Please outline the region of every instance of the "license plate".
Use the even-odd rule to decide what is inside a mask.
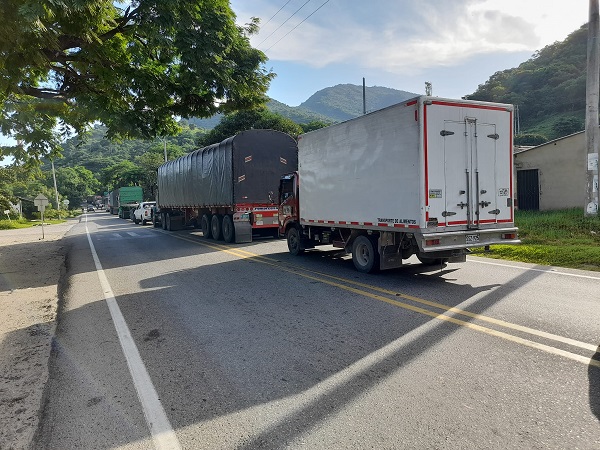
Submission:
[[[480,239],[479,235],[475,234],[473,235],[466,235],[466,243],[469,244],[473,243],[477,243],[481,240]]]

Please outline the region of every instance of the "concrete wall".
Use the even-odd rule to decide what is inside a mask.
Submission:
[[[518,191],[516,172],[519,170],[538,169],[540,195],[539,202],[540,210],[553,210],[579,207],[583,208],[586,196],[586,167],[587,155],[585,133],[581,132],[533,148],[514,155],[514,169],[515,199]]]

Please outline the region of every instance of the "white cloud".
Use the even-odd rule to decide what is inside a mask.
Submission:
[[[535,51],[566,36],[587,21],[588,5],[587,0],[572,0],[568,2],[550,2],[539,0],[465,0],[452,2],[435,0],[381,0],[367,3],[361,0],[347,0],[329,3],[274,46],[277,41],[323,2],[317,2],[310,10],[309,5],[289,21],[259,47],[274,61],[295,62],[317,68],[336,63],[351,64],[366,68],[376,68],[397,74],[412,75],[433,67],[458,65],[475,56],[493,53]],[[281,7],[281,3],[267,0],[249,2],[239,0],[231,2],[242,23],[252,16],[262,16],[265,22]],[[297,0],[281,11],[251,42],[257,45],[305,2]]]

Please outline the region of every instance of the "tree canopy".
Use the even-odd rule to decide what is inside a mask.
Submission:
[[[0,131],[27,145],[3,149],[3,154],[11,154],[21,161],[29,156],[38,157],[59,151],[59,142],[72,133],[79,133],[96,121],[106,125],[108,138],[149,138],[174,134],[177,129],[176,117],[207,117],[219,112],[230,112],[264,103],[266,90],[274,74],[264,69],[265,54],[249,45],[249,36],[257,30],[258,19],[239,27],[227,0],[3,0],[0,4],[0,17],[4,18],[0,32]]]
[[[291,120],[276,113],[270,112],[266,107],[262,107],[251,110],[243,111],[230,114],[223,117],[218,125],[207,133],[198,139],[198,145],[205,146],[219,142],[242,131],[250,129],[271,129],[284,132],[295,138],[304,131],[302,127]]]

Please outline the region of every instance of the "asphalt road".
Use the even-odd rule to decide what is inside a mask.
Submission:
[[[200,232],[189,230],[171,233],[119,219],[106,213],[94,213],[72,228],[65,240],[69,249],[67,274],[61,286],[61,305],[42,426],[36,440],[36,448],[64,449],[85,448],[322,449],[485,448],[600,449],[600,274],[477,258],[442,268],[427,268],[418,263],[376,275],[356,273],[349,258],[335,251],[319,251],[292,258],[283,240],[265,239],[248,244],[228,245],[203,239]]]

